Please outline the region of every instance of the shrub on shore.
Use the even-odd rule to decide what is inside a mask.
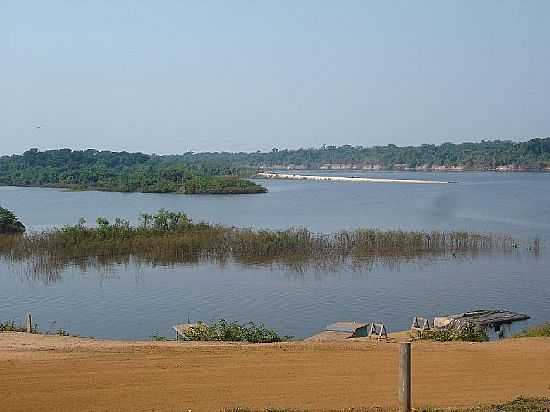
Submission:
[[[441,342],[459,341],[472,342],[484,342],[489,340],[485,331],[480,327],[471,322],[467,322],[465,323],[452,323],[443,328],[434,328],[423,331],[418,337],[418,339],[425,340],[429,340]]]
[[[274,330],[266,328],[263,324],[257,324],[253,322],[242,324],[235,321],[231,322],[222,319],[211,324],[200,322],[183,330],[179,337],[180,340],[193,341],[214,341],[237,342],[260,343],[269,343],[287,341],[292,338],[288,336],[281,336]]]
[[[26,327],[24,326],[17,325],[15,321],[3,321],[5,322],[0,322],[0,332],[26,332]],[[31,329],[31,333],[38,334],[39,332],[39,328],[38,324],[34,324]]]
[[[17,325],[14,321],[7,321],[3,322],[0,322],[0,332],[22,332],[26,331],[26,329]]]

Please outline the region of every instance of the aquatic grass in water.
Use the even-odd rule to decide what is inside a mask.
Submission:
[[[98,218],[96,226],[90,227],[82,220],[77,224],[38,233],[0,236],[0,258],[6,261],[24,263],[30,273],[49,274],[55,281],[55,276],[69,265],[103,267],[116,264],[143,263],[154,265],[191,264],[205,262],[225,263],[234,262],[246,265],[281,265],[292,270],[325,269],[348,265],[355,268],[368,268],[378,263],[391,265],[414,259],[485,253],[496,251],[511,252],[517,245],[509,236],[463,232],[412,231],[367,229],[360,229],[329,234],[317,234],[303,228],[292,228],[285,230],[255,230],[192,222],[184,213],[161,210],[153,215],[142,215],[141,224],[133,227],[128,221],[117,219],[112,223],[103,218]]]

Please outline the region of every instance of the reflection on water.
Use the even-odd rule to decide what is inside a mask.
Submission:
[[[402,265],[409,265],[413,264],[424,267],[435,262],[461,263],[483,256],[503,256],[518,255],[523,253],[517,249],[507,247],[500,249],[490,249],[463,251],[425,251],[412,254],[390,255],[337,255],[327,254],[323,257],[283,256],[260,259],[236,259],[224,255],[180,257],[178,260],[166,259],[151,260],[129,254],[120,256],[98,256],[70,258],[48,255],[19,256],[0,254],[0,264],[9,271],[26,280],[50,285],[62,280],[63,274],[68,271],[77,271],[83,273],[95,272],[103,278],[107,278],[116,272],[115,268],[121,267],[138,271],[143,267],[152,268],[167,268],[176,269],[182,266],[195,266],[203,264],[213,264],[223,269],[228,266],[247,268],[273,269],[298,275],[310,273],[365,272],[376,270],[399,271]],[[529,248],[529,255],[536,258],[540,256],[540,248]]]
[[[192,267],[205,264],[217,265],[222,271],[228,267],[234,267],[246,270],[254,269],[275,271],[288,274],[286,276],[297,278],[309,275],[319,276],[335,273],[359,273],[379,270],[391,272],[399,272],[402,266],[408,267],[413,266],[421,269],[436,263],[461,264],[471,262],[477,258],[490,256],[494,257],[525,256],[537,260],[542,257],[540,247],[530,247],[525,251],[515,249],[483,250],[483,251],[427,253],[414,255],[388,256],[379,256],[373,255],[335,258],[322,261],[313,261],[305,259],[291,259],[282,261],[271,259],[242,261],[224,257],[186,260],[179,262],[165,261],[153,262],[130,255],[106,259],[94,257],[71,259],[56,259],[52,262],[47,256],[33,256],[24,259],[0,256],[0,263],[9,271],[22,280],[41,283],[47,286],[63,280],[63,274],[69,272],[94,273],[102,280],[116,279],[119,267],[136,273],[136,281],[139,281],[139,275],[146,269],[166,269],[177,270],[182,267]]]
[[[325,233],[364,227],[422,230],[466,230],[480,232],[509,233],[523,241],[541,238],[543,248],[528,250],[527,244],[508,252],[482,253],[477,256],[452,255],[415,257],[380,262],[376,259],[356,265],[351,261],[337,267],[290,266],[276,262],[243,265],[232,260],[153,265],[128,257],[102,265],[100,261],[62,262],[54,272],[39,269],[44,262],[0,260],[0,320],[14,319],[19,322],[26,311],[31,311],[44,330],[55,320],[57,327],[87,336],[146,339],[153,334],[172,336],[171,325],[185,321],[189,313],[192,320],[228,319],[263,322],[285,334],[301,337],[311,335],[335,320],[382,321],[392,330],[406,329],[414,315],[428,316],[481,308],[500,308],[529,313],[533,325],[550,319],[550,258],[544,249],[550,240],[550,175],[527,173],[506,174],[488,173],[456,173],[451,177],[460,184],[441,186],[331,184],[319,182],[266,181],[270,192],[260,196],[211,197],[166,195],[75,192],[28,188],[0,188],[0,204],[16,211],[32,230],[74,223],[82,216],[91,222],[98,216],[134,218],[142,212],[150,212],[162,208],[185,211],[196,221],[204,220],[242,227],[279,228],[298,226]],[[374,177],[419,178],[450,180],[447,174],[396,173],[367,174]]]
[[[242,265],[228,262],[224,265],[211,264],[155,266],[131,261],[127,263],[105,267],[83,266],[67,267],[53,278],[24,272],[24,266],[13,264],[0,264],[0,282],[3,286],[1,291],[0,312],[2,318],[18,320],[29,310],[43,328],[54,321],[58,327],[87,336],[145,339],[154,334],[172,336],[171,325],[185,321],[189,313],[192,320],[228,319],[263,322],[285,334],[303,337],[310,335],[332,322],[341,320],[378,321],[386,323],[392,331],[407,328],[413,315],[432,316],[437,314],[483,308],[502,308],[525,312],[532,316],[532,324],[550,319],[550,305],[546,292],[550,290],[549,259],[544,255],[537,258],[527,253],[513,253],[422,259],[414,259],[394,265],[375,265],[369,268],[350,266],[333,271],[316,270],[290,271],[277,265]]]

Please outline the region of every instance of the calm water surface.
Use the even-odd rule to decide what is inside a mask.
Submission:
[[[25,311],[31,310],[43,330],[61,328],[84,335],[117,338],[146,338],[155,333],[172,336],[170,325],[192,319],[226,319],[261,321],[283,333],[303,337],[315,333],[328,323],[339,320],[383,321],[393,330],[406,328],[415,314],[426,316],[478,308],[504,308],[530,313],[533,323],[550,320],[550,260],[545,250],[537,257],[522,247],[510,255],[406,263],[393,268],[379,266],[372,270],[298,273],[274,267],[217,266],[213,264],[165,267],[124,265],[98,270],[67,269],[54,283],[45,277],[29,277],[20,266],[0,262],[0,320],[21,318]],[[469,230],[510,234],[519,239],[541,238],[546,247],[550,241],[550,175],[530,173],[386,173],[368,173],[372,176],[453,180],[461,183],[448,185],[371,184],[289,181],[261,181],[270,189],[268,194],[241,196],[196,196],[91,192],[71,192],[49,189],[0,187],[0,204],[16,211],[32,231],[74,222],[81,217],[92,223],[98,216],[126,218],[135,221],[140,212],[152,212],[162,207],[187,212],[193,219],[239,226],[263,228],[286,228],[290,226],[303,226],[319,232],[365,227],[412,229]],[[340,175],[363,175],[359,171]]]

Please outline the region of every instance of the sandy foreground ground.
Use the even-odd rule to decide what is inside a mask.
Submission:
[[[298,342],[266,345],[132,342],[91,340],[66,337],[31,335],[20,333],[0,333],[0,411],[217,411],[236,406],[256,408],[281,407],[297,409],[320,410],[378,406],[397,407],[397,384],[398,344],[374,342],[360,339],[341,342]],[[550,396],[550,338],[525,338],[483,344],[449,343],[413,343],[413,406],[462,407],[510,400],[518,396]]]

